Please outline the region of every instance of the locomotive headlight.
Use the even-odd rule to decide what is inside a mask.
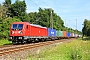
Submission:
[[[12,39],[12,37],[9,37],[9,39]]]
[[[18,37],[18,39],[22,39],[22,37]]]
[[[11,34],[14,34],[14,32],[13,30]]]
[[[20,34],[22,34],[22,31],[17,32]]]

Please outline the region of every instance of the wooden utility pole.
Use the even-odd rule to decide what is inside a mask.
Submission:
[[[68,24],[65,19],[66,30],[68,33]]]
[[[0,15],[1,13],[0,17],[2,21],[2,6],[0,6]]]
[[[76,20],[76,35],[77,33],[77,18]]]
[[[53,28],[53,22],[52,13],[52,9],[50,7],[50,28],[54,29]]]

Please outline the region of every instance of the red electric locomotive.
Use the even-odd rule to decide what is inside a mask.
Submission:
[[[12,44],[20,43],[24,43],[29,42],[33,40],[39,41],[37,40],[43,40],[48,38],[48,32],[46,27],[44,27],[37,25],[30,24],[29,22],[13,22],[11,26],[10,27],[10,31],[9,40],[10,40],[14,43]]]

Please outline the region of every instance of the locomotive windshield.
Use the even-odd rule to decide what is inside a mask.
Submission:
[[[22,30],[23,28],[23,24],[13,24],[12,26],[12,30]]]

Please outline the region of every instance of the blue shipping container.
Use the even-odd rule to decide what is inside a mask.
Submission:
[[[51,28],[48,28],[48,36],[51,37],[56,36],[56,30]]]
[[[69,32],[67,32],[67,37],[71,37],[71,33]]]

